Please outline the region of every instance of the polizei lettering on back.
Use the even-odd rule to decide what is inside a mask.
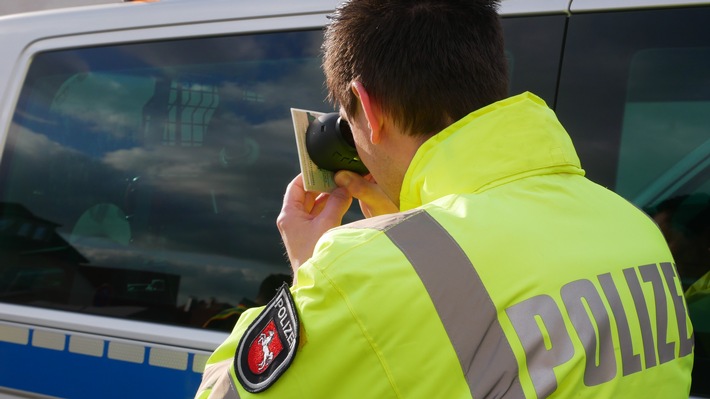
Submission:
[[[678,278],[674,265],[670,263],[644,265],[626,269],[616,282],[609,273],[597,276],[597,284],[587,278],[573,281],[561,287],[560,296],[564,309],[549,295],[537,295],[507,308],[506,312],[525,351],[527,369],[538,398],[546,398],[557,389],[558,385],[553,369],[571,360],[575,354],[574,339],[582,343],[585,358],[584,385],[591,386],[602,384],[614,378],[619,370],[623,377],[688,355],[693,352],[694,340],[688,329],[686,305],[677,284]],[[677,331],[678,340],[668,340],[668,331]],[[614,335],[618,341],[620,356],[616,356],[614,349]],[[622,294],[634,302],[622,305]],[[613,332],[611,323],[612,319],[617,327]],[[635,353],[634,348],[641,348],[641,353]],[[571,329],[567,327],[565,320],[569,321]],[[631,326],[637,329],[633,335]]]

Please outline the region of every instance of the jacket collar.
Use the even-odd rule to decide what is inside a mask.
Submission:
[[[528,176],[556,173],[571,173],[584,175],[580,162],[569,136],[552,111],[543,100],[531,93],[527,92],[500,101],[473,112],[427,140],[417,151],[405,175],[400,196],[400,209],[405,211],[433,201],[450,194],[477,193],[502,184]]]

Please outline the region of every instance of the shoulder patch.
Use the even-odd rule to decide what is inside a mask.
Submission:
[[[272,386],[290,365],[295,355],[299,340],[299,320],[292,297],[287,284],[283,284],[276,295],[266,306],[260,315],[250,325],[241,339],[237,348],[234,360],[235,373],[239,381],[248,392],[255,393],[263,391]]]

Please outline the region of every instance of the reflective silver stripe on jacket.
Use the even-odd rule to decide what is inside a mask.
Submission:
[[[364,220],[345,226],[352,228],[372,228],[382,230],[402,252],[413,266],[427,290],[457,354],[473,398],[524,398],[518,375],[518,367],[516,359],[497,318],[497,311],[478,274],[463,250],[448,232],[424,210],[416,210],[386,217]]]

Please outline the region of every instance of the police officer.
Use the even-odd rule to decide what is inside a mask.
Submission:
[[[245,312],[231,335],[208,361],[198,398],[535,398],[688,397],[693,356],[693,334],[671,252],[653,221],[622,198],[586,179],[570,138],[543,100],[528,92],[507,98],[506,62],[496,0],[350,0],[338,9],[325,33],[324,68],[330,96],[352,128],[357,152],[371,173],[364,177],[343,170],[336,175],[337,189],[325,196],[304,191],[300,175],[288,186],[278,224],[296,278],[292,287],[283,287],[266,307]],[[358,199],[366,220],[339,226],[353,197]]]

